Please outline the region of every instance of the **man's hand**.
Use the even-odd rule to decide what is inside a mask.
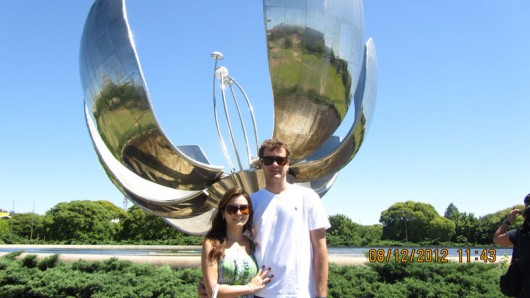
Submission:
[[[198,286],[198,290],[197,288],[198,293],[198,297],[203,298],[208,298],[208,296],[205,285],[202,278],[199,281]]]
[[[313,262],[316,286],[316,291],[317,297],[326,297],[327,293],[328,285],[328,254],[326,240],[326,232],[324,228],[310,231],[310,235],[313,252]]]
[[[512,210],[511,210],[509,214],[508,214],[506,219],[507,219],[510,224],[512,224],[515,220],[517,216],[521,214],[521,211],[518,209],[514,209]]]

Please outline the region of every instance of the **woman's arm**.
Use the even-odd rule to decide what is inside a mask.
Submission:
[[[203,278],[202,278],[208,297],[211,297],[214,288],[217,283],[218,275],[217,260],[209,261],[208,256],[212,248],[211,242],[207,239],[205,239],[202,246],[201,265],[202,274]]]

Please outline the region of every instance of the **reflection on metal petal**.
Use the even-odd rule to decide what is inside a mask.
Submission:
[[[210,209],[209,211],[198,216],[191,218],[182,219],[168,218],[163,218],[168,224],[175,228],[188,234],[195,235],[201,235],[205,234],[208,230],[210,225],[210,221],[214,211],[214,209]]]
[[[124,1],[96,1],[92,7],[86,21],[81,41],[80,58],[80,71],[85,100],[87,120],[93,140],[101,161],[107,172],[131,200],[147,211],[159,216],[185,218],[200,215],[209,210],[205,204],[206,194],[202,191],[221,178],[223,171],[222,167],[210,165],[199,147],[174,147],[160,129],[152,111],[149,98],[126,18]]]
[[[88,114],[88,110],[85,108],[88,128],[95,148],[101,163],[112,180],[129,199],[147,211],[158,216],[180,218],[189,218],[206,212],[210,209],[205,203],[207,195],[202,191],[190,191],[173,189],[150,181],[139,176],[124,166],[114,157],[101,138],[96,129],[94,123]]]
[[[301,179],[297,179],[293,176],[293,181],[299,181],[295,184],[311,188],[318,193],[320,197],[324,196],[334,183],[338,175],[335,171],[330,173],[325,175],[321,174],[319,177],[315,177],[312,179],[305,182]],[[333,151],[340,146],[340,138],[336,136],[332,136],[328,141],[321,146],[317,151],[310,156],[303,162],[296,164],[299,166],[290,167],[290,174],[300,173],[296,168],[305,165],[309,162],[323,159],[327,156],[332,154]]]
[[[364,23],[362,12],[362,0],[346,1],[333,1],[309,0],[307,1],[265,1],[265,10],[269,66],[274,98],[274,136],[283,140],[290,144],[294,162],[304,159],[317,150],[337,129],[347,113],[353,93],[352,87],[357,83],[362,60]]]
[[[89,117],[88,110],[86,114],[88,127],[101,163],[111,180],[124,195],[143,209],[155,215],[160,216],[167,222],[174,227],[188,234],[204,234],[208,229],[212,210],[205,202],[207,196],[204,192],[190,191],[179,191],[155,184],[142,178],[131,172],[117,161],[112,155],[96,131],[94,123]]]
[[[149,180],[170,187],[189,190],[199,190],[219,179],[223,172],[223,167],[209,165],[185,154],[178,147],[174,147],[161,130],[152,111],[147,90],[125,16],[123,1],[96,1],[87,18],[82,38],[80,54],[81,78],[85,95],[85,102],[103,140],[113,155],[132,171]]]
[[[354,123],[348,134],[338,147],[327,155],[316,160],[292,165],[290,169],[296,178],[297,182],[307,182],[336,173],[352,160],[359,149],[364,137],[373,112],[373,106],[375,103],[377,84],[376,79],[377,75],[377,71],[375,47],[373,39],[369,39],[365,47],[365,58],[362,69],[361,75],[355,96],[355,102],[358,107]]]
[[[222,196],[227,190],[236,186],[242,187],[244,189],[249,193],[255,192],[265,187],[265,181],[262,169],[252,169],[238,172],[226,177],[215,183],[210,187],[207,191],[209,195],[208,199],[208,203],[213,207],[217,206],[218,202]]]
[[[163,133],[153,114],[148,93],[127,20],[124,0],[96,0],[87,17],[80,47],[80,72],[85,101],[85,110],[87,125],[100,161],[112,182],[131,200],[146,211],[161,217],[169,224],[190,234],[201,234],[207,231],[212,210],[226,190],[237,185],[252,193],[265,186],[262,169],[243,168],[238,172],[225,175],[223,167],[211,165],[199,146],[174,146]],[[376,94],[376,66],[375,47],[371,38],[364,46],[364,25],[362,0],[264,0],[269,67],[274,99],[274,136],[290,144],[293,153],[289,181],[310,187],[323,196],[333,184],[339,170],[353,158],[362,143],[371,118]],[[353,98],[354,119],[349,132],[342,141],[335,135],[348,113]]]

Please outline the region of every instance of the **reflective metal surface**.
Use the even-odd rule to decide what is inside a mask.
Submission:
[[[244,169],[241,159],[231,122],[227,105],[227,100],[226,89],[228,89],[236,109],[241,133],[243,137],[246,151],[247,161],[247,167],[251,167],[258,158],[257,153],[259,146],[258,139],[258,131],[252,105],[248,97],[243,89],[234,78],[230,76],[227,68],[223,66],[217,67],[219,60],[223,59],[223,54],[219,52],[212,52],[211,57],[215,59],[213,89],[213,105],[215,122],[221,148],[229,165],[234,173],[235,169],[226,148],[219,124],[219,118],[217,109],[216,82],[215,78],[219,79],[219,86],[227,124],[231,142],[234,150],[234,154],[238,162],[240,172]],[[256,149],[253,154],[250,148],[248,136],[244,118],[242,114],[239,102],[237,98],[235,90],[238,90],[245,100],[245,103],[249,113],[253,130],[252,131],[254,138],[254,144]],[[237,88],[232,87],[235,85]]]
[[[80,72],[85,101],[88,127],[101,162],[112,180],[127,197],[147,211],[160,216],[179,218],[191,218],[199,216],[210,209],[205,203],[206,195],[202,190],[219,180],[223,173],[223,167],[210,165],[201,150],[192,150],[173,146],[163,133],[158,124],[152,111],[149,96],[126,18],[124,1],[96,1],[88,15],[81,41],[80,54]],[[205,227],[208,221],[201,223]]]
[[[127,20],[124,0],[96,0],[87,17],[80,47],[80,73],[85,102],[85,110],[87,125],[100,161],[111,180],[126,197],[148,212],[161,217],[172,226],[191,234],[200,234],[207,231],[212,209],[226,190],[238,184],[251,193],[264,187],[263,172],[252,163],[247,169],[239,162],[240,170],[226,173],[223,167],[211,165],[199,146],[174,146],[162,132],[152,111],[148,92]],[[372,39],[365,44],[362,0],[263,0],[270,75],[274,99],[274,136],[288,142],[292,147],[291,182],[304,185],[313,189],[322,196],[330,189],[339,172],[355,155],[364,139],[371,118],[376,95],[376,79],[377,73],[375,47]],[[339,126],[351,127],[343,140],[335,134]],[[354,115],[352,123],[341,124],[347,115]]]
[[[318,149],[337,129],[347,113],[360,73],[363,56],[364,25],[362,0],[350,0],[326,1],[320,0],[294,1],[288,0],[265,0],[265,11],[269,65],[274,97],[274,136],[287,142],[291,146],[294,161],[305,159]]]
[[[328,154],[318,159],[298,164],[292,165],[290,169],[295,176],[298,182],[304,182],[309,181],[336,173],[351,161],[359,149],[364,139],[370,121],[372,117],[376,94],[377,84],[376,80],[377,74],[377,70],[375,50],[373,39],[369,39],[365,47],[365,52],[361,75],[354,98],[356,109],[354,126],[352,126],[345,139],[332,151]]]

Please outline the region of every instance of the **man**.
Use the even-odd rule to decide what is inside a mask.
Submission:
[[[513,245],[513,238],[508,237],[507,231],[509,227],[515,220],[518,215],[522,215],[524,212],[518,209],[514,209],[509,212],[507,216],[501,224],[499,228],[495,232],[493,240],[495,244],[505,246],[509,246]],[[530,193],[524,199],[525,210],[530,204]]]
[[[266,184],[265,188],[251,195],[252,202],[254,209],[254,228],[255,256],[259,266],[270,266],[274,277],[267,286],[256,294],[257,297],[326,297],[327,293],[328,271],[328,263],[326,237],[326,229],[330,227],[329,220],[318,195],[311,189],[287,183],[287,178],[291,153],[289,146],[278,139],[270,139],[263,142],[259,150],[260,164],[263,170]]]
[[[526,206],[523,212],[522,212],[517,209],[512,210],[494,234],[493,240],[495,244],[503,246],[513,246],[511,264],[517,268],[516,275],[520,276],[523,285],[517,290],[517,297],[530,297],[530,217],[530,206]],[[508,230],[509,226],[514,222],[517,216],[522,214],[524,219],[522,227],[519,229]]]
[[[265,266],[271,268],[270,272],[274,275],[269,284],[255,294],[255,297],[326,297],[327,293],[328,273],[328,259],[326,239],[326,231],[330,226],[329,220],[319,197],[312,189],[307,188],[288,183],[287,178],[289,167],[291,151],[288,145],[277,139],[270,139],[263,142],[259,150],[260,165],[263,170],[266,184],[265,188],[251,195],[254,212],[254,225],[253,240],[255,244],[255,250],[254,254],[259,267]],[[199,284],[199,296],[206,297],[204,289]]]

